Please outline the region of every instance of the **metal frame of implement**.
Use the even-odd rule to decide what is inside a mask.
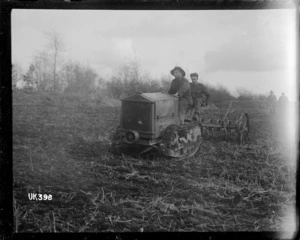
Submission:
[[[205,130],[210,130],[213,134],[215,130],[216,131],[224,131],[227,136],[228,134],[229,133],[234,132],[238,132],[237,127],[231,124],[233,123],[229,120],[223,121],[219,119],[215,120],[211,119],[209,119],[205,121],[204,119],[200,118],[199,121],[198,121],[202,131]]]

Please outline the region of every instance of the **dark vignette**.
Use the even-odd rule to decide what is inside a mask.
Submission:
[[[298,1],[288,0],[185,0],[127,0],[32,0],[2,0],[0,3],[0,95],[0,102],[1,106],[0,111],[0,209],[0,239],[52,239],[54,236],[59,238],[70,237],[76,239],[96,238],[109,239],[117,239],[164,238],[179,239],[183,238],[194,239],[258,239],[278,239],[276,232],[266,232],[256,233],[252,232],[204,233],[120,233],[97,233],[69,234],[59,233],[54,235],[49,233],[43,234],[39,233],[33,234],[13,234],[13,225],[12,184],[13,180],[12,163],[12,100],[11,71],[11,9],[86,9],[95,10],[99,9],[138,10],[225,10],[243,9],[245,10],[264,9],[275,9],[294,8]],[[296,191],[296,198],[297,224],[299,227],[299,191]],[[297,17],[298,27],[298,40],[300,35],[299,13]],[[297,183],[296,188],[299,189],[299,171],[297,171]],[[298,43],[297,49],[298,53],[298,64],[299,62],[300,48]],[[298,231],[294,239],[300,239],[300,235]],[[300,70],[297,71],[297,80],[300,76]],[[299,169],[299,155],[298,158],[297,166]],[[300,85],[298,81],[298,90]]]

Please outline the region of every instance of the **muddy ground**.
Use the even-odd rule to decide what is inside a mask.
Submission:
[[[112,134],[119,121],[120,108],[99,102],[68,95],[33,93],[14,91],[13,96],[13,159],[14,187],[14,226],[16,232],[46,232],[151,231],[279,231],[286,230],[286,222],[291,221],[285,215],[295,203],[295,166],[289,136],[284,129],[286,119],[272,116],[268,113],[262,103],[237,102],[233,104],[234,110],[230,112],[229,118],[234,119],[243,111],[247,111],[251,119],[251,144],[243,146],[224,138],[214,138],[204,137],[200,150],[194,157],[183,160],[169,159],[153,155],[140,158],[113,155],[108,151]],[[217,109],[207,109],[201,114],[205,117],[221,118],[227,110],[228,103],[216,104]],[[52,200],[38,201],[29,200],[28,193],[52,194]]]

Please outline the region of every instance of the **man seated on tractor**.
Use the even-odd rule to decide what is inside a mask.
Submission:
[[[200,114],[200,108],[208,105],[208,101],[210,97],[210,95],[207,91],[206,87],[202,84],[198,82],[198,75],[197,73],[193,73],[189,75],[191,76],[192,82],[190,85],[191,89],[191,93],[193,102],[193,106],[190,115],[192,117],[195,115]]]
[[[174,96],[178,96],[179,98],[179,108],[180,124],[184,124],[185,117],[186,117],[191,107],[192,103],[191,92],[190,85],[188,81],[184,76],[185,76],[185,71],[181,68],[178,66],[171,70],[171,73],[175,78],[172,82],[169,90],[168,93]]]
[[[272,90],[271,92],[270,90],[270,94],[267,99],[267,102],[270,113],[273,114],[275,113],[276,107],[277,99]]]

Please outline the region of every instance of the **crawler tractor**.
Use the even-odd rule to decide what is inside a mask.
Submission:
[[[193,156],[199,149],[202,139],[202,132],[207,132],[224,131],[226,135],[234,132],[238,133],[240,139],[243,141],[243,137],[249,132],[249,119],[247,114],[243,114],[240,119],[233,124],[228,120],[206,120],[194,117],[191,121],[184,122],[186,123],[180,126],[180,121],[178,107],[178,98],[167,94],[166,93],[138,93],[122,100],[120,125],[115,131],[112,142],[112,152],[140,154],[145,153],[153,149],[166,156],[178,158],[183,158]]]

